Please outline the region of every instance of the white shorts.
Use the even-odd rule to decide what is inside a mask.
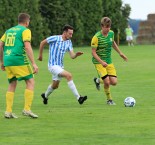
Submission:
[[[127,36],[126,39],[128,41],[132,41],[133,39],[133,37],[131,36]]]
[[[57,65],[53,65],[55,66],[49,66],[48,69],[52,74],[52,79],[55,80],[62,80],[60,79],[63,78],[58,75],[64,71],[64,69],[63,68]]]

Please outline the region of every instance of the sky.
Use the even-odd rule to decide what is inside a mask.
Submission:
[[[155,0],[122,0],[123,2],[123,4],[129,4],[131,8],[130,16],[128,16],[132,19],[136,19],[147,20],[147,15],[150,14],[154,13],[155,15]]]

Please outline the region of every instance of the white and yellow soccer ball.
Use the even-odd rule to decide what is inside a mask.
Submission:
[[[136,100],[132,97],[127,97],[126,99],[125,97],[124,103],[125,107],[134,107],[136,103]]]

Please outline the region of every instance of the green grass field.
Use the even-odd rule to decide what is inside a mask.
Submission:
[[[32,111],[40,117],[37,119],[32,119],[22,116],[21,112],[22,112],[24,101],[23,95],[25,86],[24,82],[19,82],[16,90],[13,111],[20,118],[16,119],[4,119],[5,105],[5,94],[8,86],[5,72],[0,72],[0,117],[0,145],[155,145],[155,68],[155,47],[152,45],[137,46],[132,47],[124,46],[120,46],[120,49],[128,56],[129,60],[128,62],[124,62],[114,50],[112,54],[113,60],[117,71],[118,79],[118,85],[111,88],[113,98],[117,105],[115,106],[108,106],[106,103],[106,98],[103,92],[103,88],[99,91],[97,91],[93,82],[94,76],[97,76],[96,71],[91,61],[91,50],[89,47],[75,48],[75,51],[83,51],[84,55],[74,60],[70,59],[67,53],[65,57],[65,69],[69,71],[73,74],[73,79],[81,95],[88,95],[88,100],[83,105],[79,105],[77,101],[68,87],[65,79],[62,79],[59,89],[54,92],[50,97],[48,105],[43,105],[40,94],[45,91],[51,80],[51,75],[48,71],[47,66],[48,50],[44,50],[44,61],[42,62],[37,61],[40,71],[35,77],[36,84],[35,91],[35,96],[32,107]],[[127,96],[133,96],[136,100],[136,106],[132,108],[124,107],[123,102]],[[38,50],[35,50],[35,56],[38,57]]]

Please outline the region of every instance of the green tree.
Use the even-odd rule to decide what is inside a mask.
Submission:
[[[95,33],[99,30],[100,26],[100,20],[102,16],[103,11],[102,6],[102,0],[86,0],[82,2],[81,1],[81,5],[85,6],[84,7],[82,11],[80,8],[79,14],[80,13],[82,24],[83,22],[84,30],[84,43],[88,45],[90,45],[91,38],[92,38]]]
[[[117,34],[119,29],[120,33],[120,37],[123,41],[125,38],[124,30],[127,25],[131,9],[128,4],[122,5],[122,0],[86,0],[82,1],[76,0],[45,0],[47,1],[41,0],[12,0],[0,0],[0,25],[1,23],[0,32],[1,36],[5,30],[17,24],[17,18],[18,14],[22,12],[26,12],[31,15],[31,19],[30,28],[32,32],[32,43],[34,46],[38,46],[41,40],[47,36],[52,35],[61,34],[62,32],[61,30],[64,24],[71,24],[74,28],[74,34],[72,40],[75,45],[86,45],[90,44],[91,39],[94,34],[100,29],[100,21],[103,16],[107,16],[111,18],[112,22],[112,30]]]
[[[122,0],[90,0],[86,0],[82,1],[76,0],[49,0],[43,1],[45,0],[40,0],[40,11],[43,18],[45,18],[45,21],[49,28],[52,35],[58,34],[61,33],[61,29],[63,25],[67,23],[73,26],[75,30],[74,34],[72,39],[74,44],[79,45],[90,44],[91,39],[94,34],[100,29],[100,21],[103,16],[107,16],[111,18],[112,22],[112,28],[117,35],[119,29],[122,40],[124,38],[124,34],[121,32],[125,30],[123,30],[126,26],[129,14],[130,14],[130,8],[128,5],[122,6]]]
[[[1,23],[0,32],[1,37],[2,35],[8,28],[12,27],[18,23],[18,19],[17,18],[19,13],[25,12],[29,14],[30,14],[31,18],[31,22],[29,28],[31,29],[32,33],[32,45],[34,46],[38,46],[40,42],[40,41],[43,37],[43,36],[45,29],[42,29],[45,27],[43,23],[43,20],[39,12],[38,7],[39,0],[32,0],[34,1],[28,0],[8,0],[0,0],[0,14],[1,12],[0,19],[0,25]]]
[[[45,0],[40,0],[40,10],[41,14],[45,19],[45,21],[48,25],[49,30],[50,28],[50,33],[53,35],[55,35],[62,32],[61,30],[63,25],[67,23],[68,23],[68,14],[69,16],[68,12],[65,12],[68,10],[70,3],[69,4],[68,0],[64,1],[58,0],[49,0],[43,1]]]
[[[103,9],[103,17],[106,16],[110,18],[111,18],[112,22],[112,30],[114,31],[115,35],[116,36],[117,36],[120,31],[120,38],[123,40],[125,36],[124,35],[124,30],[127,24],[127,21],[130,13],[130,9],[129,5],[122,6],[122,0],[104,0],[102,1]],[[115,39],[116,41],[117,37],[115,37]]]
[[[125,33],[125,29],[127,26],[129,21],[129,17],[131,10],[131,8],[129,4],[125,4],[125,5],[121,7],[122,14],[121,12],[122,16],[121,14],[121,23],[119,24],[120,32],[121,30],[120,37],[121,41],[124,42],[125,40],[125,35],[126,37]]]
[[[75,44],[78,45],[81,43],[81,39],[83,35],[81,35],[82,31],[82,25],[81,21],[79,17],[79,13],[77,12],[75,8],[76,6],[76,1],[73,2],[72,0],[49,0],[43,1],[45,0],[40,0],[40,11],[43,18],[44,16],[45,20],[45,21],[48,25],[48,27],[50,30],[51,35],[55,35],[63,33],[62,32],[62,28],[65,24],[69,24],[73,26],[74,28],[74,32],[73,39],[72,39]]]

